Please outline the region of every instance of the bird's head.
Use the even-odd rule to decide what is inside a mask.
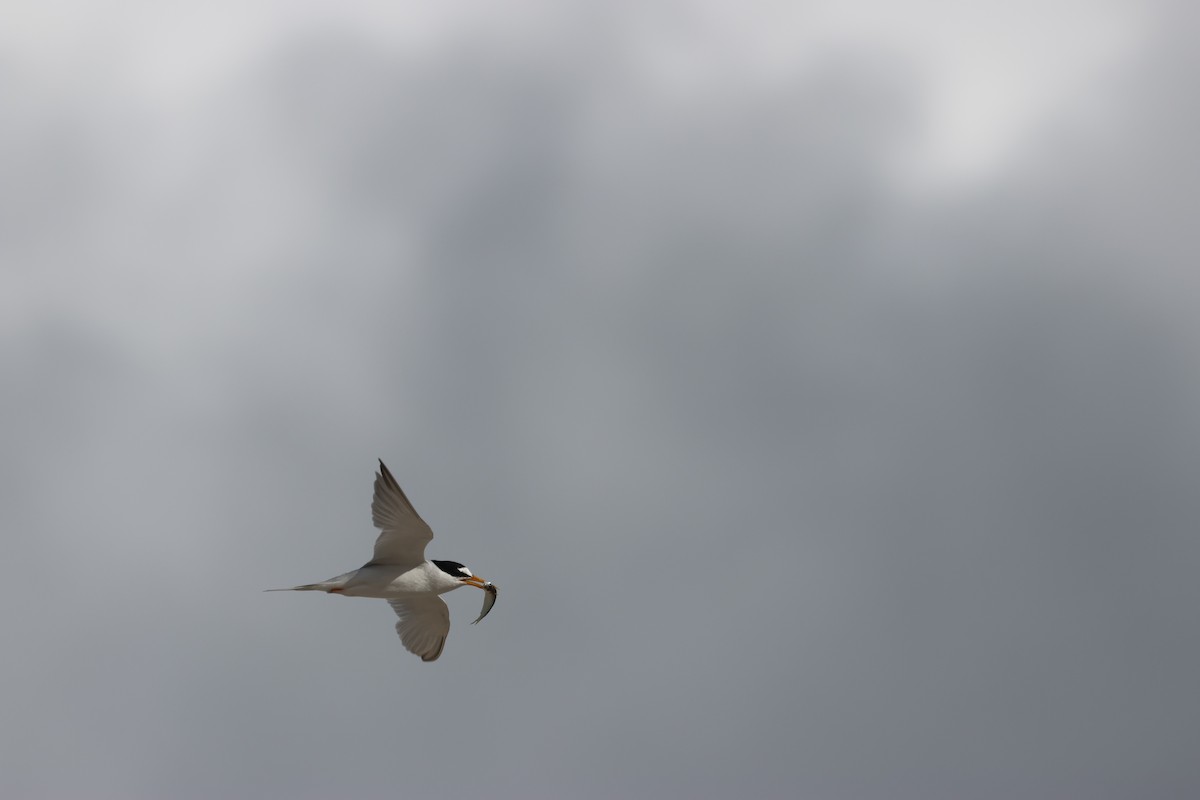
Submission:
[[[485,595],[483,607],[479,616],[472,624],[477,623],[487,616],[496,601],[498,591],[495,585],[476,576],[464,565],[457,562],[449,561],[433,560],[432,563],[447,577],[457,582],[451,584],[445,591],[464,585],[469,585],[485,590]]]
[[[482,589],[486,587],[488,583],[471,572],[471,570],[461,563],[445,560],[432,560],[432,563],[436,566],[444,573],[452,578],[456,579],[460,584],[474,586]]]

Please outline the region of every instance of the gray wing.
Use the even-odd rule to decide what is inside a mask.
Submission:
[[[450,625],[448,605],[438,596],[431,594],[421,594],[398,599],[391,599],[387,601],[399,618],[395,628],[405,648],[427,662],[433,662],[441,655]]]
[[[381,531],[376,541],[371,565],[417,566],[425,561],[424,551],[427,544],[434,537],[431,529],[420,517],[384,463],[380,460],[380,471],[376,474],[372,511],[374,525]]]

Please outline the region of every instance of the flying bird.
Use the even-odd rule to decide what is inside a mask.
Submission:
[[[395,627],[404,647],[428,663],[441,655],[450,626],[449,609],[439,595],[464,586],[473,586],[486,591],[482,613],[472,624],[477,623],[489,613],[497,598],[497,586],[475,575],[464,565],[454,561],[425,559],[425,547],[433,538],[432,530],[420,517],[385,464],[380,460],[380,470],[376,474],[372,507],[373,523],[380,533],[375,543],[373,558],[360,568],[317,583],[266,591],[321,591],[331,594],[387,599],[399,619]]]

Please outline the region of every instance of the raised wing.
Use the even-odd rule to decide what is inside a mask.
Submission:
[[[427,662],[434,661],[441,655],[450,625],[449,608],[439,596],[432,594],[414,594],[401,599],[391,599],[387,601],[399,618],[395,628],[405,648]]]
[[[420,517],[384,463],[380,460],[380,471],[376,474],[372,511],[374,525],[382,531],[375,542],[374,553],[369,565],[415,566],[425,561],[424,551],[427,544],[434,537],[431,529]]]

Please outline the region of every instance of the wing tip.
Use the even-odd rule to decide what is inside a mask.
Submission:
[[[439,658],[443,651],[446,639],[445,637],[441,637],[434,652],[430,655],[426,654],[421,655],[422,660],[427,663],[435,661]]]
[[[398,493],[403,497],[403,492],[394,476],[381,458],[378,459],[379,465],[379,471],[376,473],[377,485],[381,485],[387,489]],[[405,502],[411,505],[408,501],[406,497],[404,497]]]

